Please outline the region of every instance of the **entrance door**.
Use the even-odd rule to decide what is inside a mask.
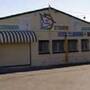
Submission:
[[[4,45],[0,45],[0,66],[12,66],[15,65],[13,66],[18,65],[23,65],[30,64],[30,49],[28,44],[2,44]]]

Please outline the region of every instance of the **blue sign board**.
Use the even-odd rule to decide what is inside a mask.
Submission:
[[[64,37],[66,35],[70,37],[78,37],[83,36],[83,32],[58,32],[58,36],[60,37]]]

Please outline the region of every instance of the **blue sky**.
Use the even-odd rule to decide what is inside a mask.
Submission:
[[[84,15],[86,17],[86,21],[89,21],[90,23],[90,0],[0,0],[0,17],[2,17],[10,15],[24,12],[29,11],[30,11],[43,8],[46,7],[48,7],[49,4],[53,7],[59,10],[63,11],[72,15],[80,18],[83,19]]]

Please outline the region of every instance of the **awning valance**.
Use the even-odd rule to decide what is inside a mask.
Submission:
[[[0,31],[0,42],[1,44],[6,43],[11,43],[9,44],[14,43],[28,43],[37,41],[37,38],[35,32],[31,31]]]

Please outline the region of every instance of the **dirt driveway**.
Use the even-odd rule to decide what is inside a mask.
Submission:
[[[79,66],[69,67],[56,69],[48,70],[35,71],[15,73],[12,74],[0,75],[0,90],[90,90],[90,65],[85,65],[83,66]]]

